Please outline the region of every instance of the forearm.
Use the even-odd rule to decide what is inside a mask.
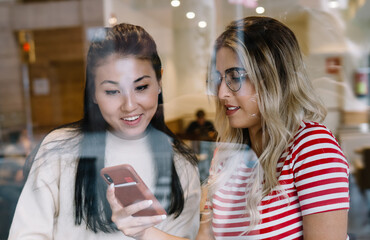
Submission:
[[[200,225],[199,230],[197,235],[196,240],[212,240],[214,239],[212,231],[211,222],[211,211],[209,210],[205,210],[207,211],[202,211]]]

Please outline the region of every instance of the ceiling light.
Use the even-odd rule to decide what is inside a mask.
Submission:
[[[192,19],[195,18],[195,13],[193,12],[188,12],[187,11],[186,16],[188,19]]]
[[[110,26],[114,26],[117,22],[117,19],[115,15],[113,13],[109,19],[108,20],[108,24],[109,22]]]
[[[203,21],[199,21],[198,23],[198,27],[201,28],[205,28],[207,26],[207,22]]]
[[[178,0],[172,0],[171,2],[171,6],[176,7],[180,6],[180,1]]]
[[[261,14],[263,14],[265,11],[266,10],[262,7],[257,7],[256,9],[256,13]]]
[[[338,8],[339,6],[339,2],[336,0],[332,0],[328,2],[330,8]]]

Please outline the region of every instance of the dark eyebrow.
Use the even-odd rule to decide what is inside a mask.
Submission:
[[[119,85],[119,83],[115,81],[111,80],[104,80],[103,83],[102,81],[100,85],[107,83],[114,84],[115,85]]]
[[[100,85],[108,83],[110,84],[119,85],[119,83],[115,81],[111,80],[104,80]],[[150,78],[150,76],[146,75],[143,76],[135,80],[134,79],[134,83],[136,83],[144,79],[145,78]]]
[[[152,78],[150,76],[146,75],[143,76],[135,80],[134,83],[136,83],[144,79],[145,78]]]
[[[246,70],[244,68],[240,67],[233,67],[228,69],[227,70],[226,68],[225,73],[235,70],[239,71],[243,71],[246,72]]]

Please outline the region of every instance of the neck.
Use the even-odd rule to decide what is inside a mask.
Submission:
[[[258,157],[262,154],[262,128],[249,128],[249,135],[251,143],[252,148]]]
[[[148,126],[144,132],[140,134],[131,136],[123,134],[114,130],[115,129],[108,129],[111,134],[119,138],[126,140],[136,140],[144,138],[151,130],[151,126],[149,124]]]

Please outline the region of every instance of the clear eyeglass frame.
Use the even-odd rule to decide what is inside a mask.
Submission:
[[[212,71],[210,80],[206,82],[208,82],[208,87],[212,94],[217,95],[218,93],[219,88],[223,79],[225,79],[226,84],[229,89],[234,92],[235,92],[239,91],[242,85],[243,81],[245,81],[246,80],[248,75],[244,68],[234,67],[236,68],[230,68],[225,71],[225,75],[223,76],[218,72],[213,72]]]

